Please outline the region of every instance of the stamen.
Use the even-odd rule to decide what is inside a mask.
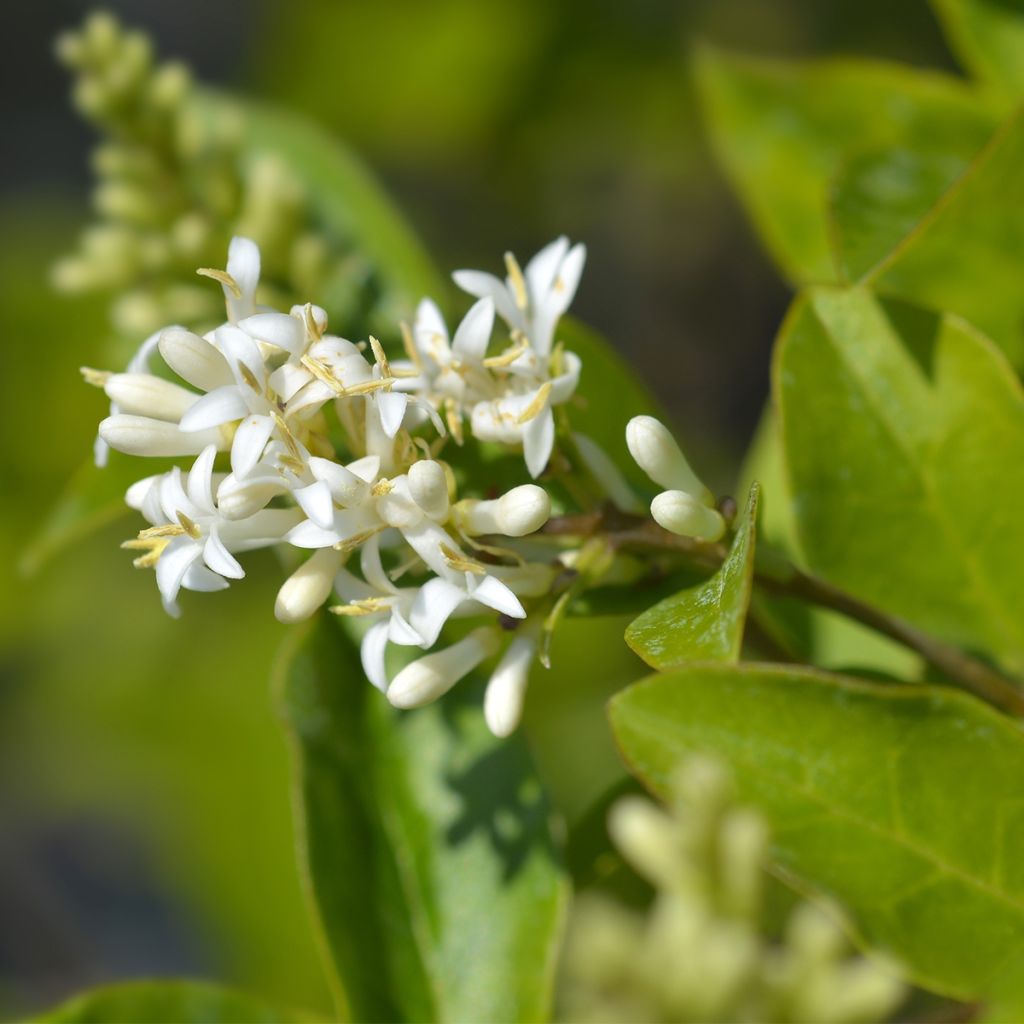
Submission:
[[[246,385],[257,394],[262,394],[262,388],[258,380],[249,367],[243,362],[238,364],[241,377]]]
[[[422,368],[422,364],[420,354],[415,345],[411,329],[405,321],[400,323],[400,328],[404,350],[408,358],[418,370]]]
[[[303,308],[303,318],[306,331],[311,338],[318,342],[323,337],[323,332],[320,326],[317,322],[312,311],[312,303],[307,302]]]
[[[179,510],[177,514],[178,519],[185,532],[194,540],[199,540],[201,536],[201,532],[197,524],[193,521],[183,512]]]
[[[386,355],[382,346],[378,339],[371,335],[369,341],[376,363],[380,367],[382,378],[392,377],[390,365]]]
[[[445,411],[445,420],[451,434],[457,445],[461,447],[464,442],[464,438],[462,418],[457,404],[453,398],[447,398],[444,403]]]
[[[547,381],[539,388],[536,396],[516,420],[517,425],[522,425],[528,422],[537,416],[545,407],[552,389],[552,382]]]
[[[174,524],[164,524],[144,529],[138,533],[138,541],[146,541],[156,538],[171,538],[184,535],[186,531],[182,525]]]
[[[446,544],[442,543],[440,549],[449,567],[457,571],[467,572],[477,575],[486,575],[487,571],[483,564],[473,559],[468,558]]]
[[[211,268],[200,268],[196,270],[197,275],[213,279],[219,282],[228,288],[236,298],[240,299],[243,295],[240,287],[232,276],[225,271]]]
[[[334,614],[342,616],[366,616],[388,609],[391,605],[391,599],[376,597],[353,600],[346,604],[330,606],[328,610]]]
[[[335,544],[334,549],[344,553],[348,553],[355,550],[372,537],[386,529],[385,525],[379,525],[363,531]]]
[[[374,484],[371,489],[371,495],[377,497],[383,496],[389,494],[392,490],[394,486],[393,482],[387,479],[381,479]]]
[[[521,342],[509,348],[499,355],[483,359],[483,365],[490,369],[504,368],[509,366],[513,363],[524,353],[530,348],[525,342]]]
[[[290,455],[293,459],[303,464],[302,452],[296,439],[287,424],[285,420],[277,410],[271,410],[270,414],[276,426],[282,437]]]
[[[514,294],[517,307],[524,312],[527,308],[529,301],[525,280],[515,256],[510,252],[506,252],[504,257],[508,275]]]
[[[99,370],[84,366],[81,366],[80,372],[85,382],[91,385],[102,389],[113,375],[111,372]]]

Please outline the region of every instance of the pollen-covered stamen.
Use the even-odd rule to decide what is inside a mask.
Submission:
[[[529,346],[525,339],[507,349],[503,352],[496,356],[485,358],[482,364],[489,369],[500,369],[508,367],[513,363],[522,355],[529,350]]]
[[[271,410],[270,414],[288,450],[288,454],[294,462],[304,469],[305,463],[302,451],[295,437],[284,418],[277,410]]]
[[[392,599],[377,597],[368,597],[370,598],[356,599],[351,601],[346,604],[330,606],[328,610],[333,614],[341,616],[360,617],[374,614],[386,610],[391,607]]]
[[[80,372],[85,382],[95,387],[104,388],[109,380],[113,375],[111,372],[98,370],[90,367],[82,366]]]
[[[371,495],[375,497],[381,497],[390,493],[393,489],[394,485],[392,481],[387,479],[381,479],[374,483],[371,489]]]
[[[214,279],[230,290],[236,299],[241,299],[243,294],[241,288],[235,280],[233,276],[226,271],[214,268],[200,268],[196,270],[196,275]]]
[[[138,550],[146,553],[133,559],[133,566],[142,569],[154,568],[166,547],[172,541],[172,536],[152,536],[143,538],[141,534],[138,538],[132,539],[122,542],[121,548],[125,550]]]
[[[445,415],[445,422],[451,434],[457,445],[461,447],[464,443],[464,436],[462,418],[458,403],[453,398],[447,398],[444,403]]]
[[[179,510],[177,513],[178,520],[185,533],[193,539],[198,541],[201,537],[201,531],[195,522],[183,512]]]
[[[538,390],[534,398],[518,417],[516,420],[516,425],[522,425],[528,422],[541,413],[547,404],[553,385],[551,381],[546,381]]]
[[[393,378],[390,364],[382,346],[378,339],[371,335],[369,339],[370,346],[376,362],[380,369],[382,378]]]
[[[263,394],[263,388],[250,368],[243,363],[239,363],[238,367],[240,375],[245,384],[255,393],[259,395]]]
[[[303,308],[303,321],[307,333],[314,341],[318,341],[322,338],[324,331],[322,327],[318,322],[313,312],[313,303],[307,302]]]
[[[439,547],[449,567],[457,571],[470,573],[476,575],[487,575],[487,569],[482,563],[467,557],[450,546],[443,543]]]
[[[422,371],[422,362],[420,353],[415,344],[411,329],[405,321],[400,322],[400,329],[403,347],[406,355],[417,371]]]
[[[353,535],[333,545],[335,550],[345,553],[350,553],[358,548],[373,537],[387,528],[385,524],[381,524]]]
[[[529,304],[529,298],[525,280],[521,269],[513,253],[505,252],[504,259],[509,279],[514,295],[516,306],[522,311],[526,311]]]

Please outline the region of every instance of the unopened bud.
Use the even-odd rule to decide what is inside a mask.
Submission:
[[[457,505],[459,525],[470,536],[495,533],[510,537],[522,537],[534,532],[546,523],[550,515],[550,498],[544,489],[534,484],[527,484],[514,488],[498,499],[485,501],[465,500]]]
[[[637,416],[630,420],[626,429],[627,446],[634,460],[655,483],[669,490],[684,491],[692,495],[705,505],[713,506],[714,498],[710,491],[693,471],[668,428],[653,416]]]
[[[500,642],[498,629],[486,625],[475,630],[463,639],[446,648],[421,657],[401,670],[388,688],[387,697],[393,706],[404,709],[419,707],[440,697],[481,662],[496,652]]]
[[[181,431],[176,424],[142,416],[118,414],[104,419],[99,426],[100,437],[112,448],[129,455],[171,457],[200,454],[207,445],[214,444],[221,452],[229,447],[226,433],[216,428],[186,433]]]
[[[725,533],[725,521],[719,512],[701,503],[688,492],[676,490],[668,490],[656,496],[651,505],[651,514],[656,522],[671,533],[708,542],[718,541]]]
[[[616,847],[633,866],[652,882],[663,885],[672,885],[678,872],[679,852],[677,846],[675,824],[668,815],[645,798],[629,796],[618,800],[611,808],[608,819],[608,832]]]
[[[413,464],[408,471],[408,480],[410,492],[413,499],[426,515],[438,522],[444,522],[449,513],[449,497],[447,476],[441,464],[435,461],[423,459]]]
[[[332,592],[335,577],[341,565],[343,556],[340,552],[329,547],[318,550],[287,579],[278,592],[275,604],[275,615],[278,620],[287,624],[300,622],[310,617],[325,602]]]
[[[150,374],[138,373],[118,373],[107,378],[104,385],[105,392],[123,413],[140,415],[177,424],[188,410],[200,396],[171,382]]]

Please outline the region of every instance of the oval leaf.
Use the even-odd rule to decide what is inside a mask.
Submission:
[[[293,743],[301,858],[332,968],[340,984],[339,1000],[358,1021],[540,1021],[548,1016],[554,959],[566,905],[566,885],[550,829],[551,810],[522,743],[494,739],[483,724],[479,694],[463,683],[445,701],[408,713],[395,712],[365,680],[354,647],[334,621],[318,621],[291,639],[277,675]]]
[[[720,660],[735,662],[739,659],[752,585],[759,487],[755,482],[751,488],[731,549],[720,569],[710,578],[659,603],[634,620],[626,630],[625,639],[630,648],[652,667],[661,670],[677,667],[691,661]]]
[[[816,289],[797,302],[783,329],[776,354],[775,391],[802,548],[811,568],[869,601],[944,638],[993,653],[1011,667],[1024,667],[1024,533],[1019,507],[1024,499],[1024,397],[1013,373],[994,347],[963,321],[880,301],[865,290]]]
[[[1024,773],[1024,736],[1018,726],[971,698],[937,687],[868,685],[810,670],[770,666],[703,665],[649,678],[614,698],[609,712],[617,741],[636,775],[663,796],[680,759],[695,751],[719,756],[731,766],[742,799],[758,806],[773,825],[773,855],[782,869],[840,901],[851,914],[862,939],[899,960],[916,983],[959,999],[976,999],[1002,987],[1019,974],[1024,952],[1024,872],[1019,854],[1024,833],[1024,805],[1019,792]]]

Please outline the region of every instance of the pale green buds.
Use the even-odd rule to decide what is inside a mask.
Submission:
[[[447,519],[450,507],[447,475],[439,462],[424,459],[413,464],[408,471],[408,478],[410,493],[414,501],[428,517],[438,522],[443,522]]]
[[[547,521],[551,512],[550,498],[544,489],[534,484],[525,484],[512,489],[498,499],[485,501],[467,500],[460,502],[456,507],[456,518],[461,529],[470,536],[494,533],[510,537],[522,537],[539,530]]]
[[[296,623],[307,619],[319,609],[332,592],[335,577],[342,563],[343,554],[331,547],[318,550],[291,575],[280,588],[275,604],[275,615],[278,620],[287,624]]]

